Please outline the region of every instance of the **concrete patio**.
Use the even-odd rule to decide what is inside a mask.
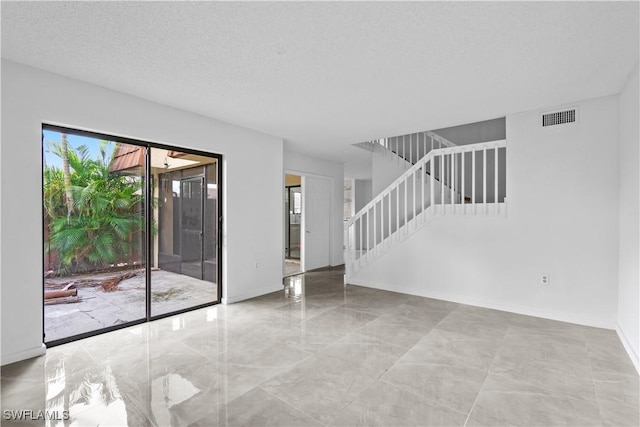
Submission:
[[[145,274],[121,281],[116,291],[106,293],[98,287],[82,287],[78,289],[79,302],[75,303],[48,305],[44,306],[45,328],[45,341],[49,342],[67,337],[145,318]],[[155,316],[176,311],[194,306],[217,301],[217,284],[162,270],[152,271],[151,288],[152,292],[151,315]]]

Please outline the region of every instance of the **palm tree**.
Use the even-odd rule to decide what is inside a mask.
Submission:
[[[73,197],[71,189],[70,169],[69,160],[68,146],[67,135],[63,133],[61,136],[61,149],[60,149],[63,166],[65,197],[67,209],[67,216],[69,217],[73,211]]]
[[[91,159],[88,147],[83,145],[74,149],[69,147],[64,135],[60,142],[50,144],[50,151],[63,159],[63,171],[51,166],[46,166],[44,174],[45,214],[50,233],[47,251],[55,251],[59,259],[58,273],[64,273],[100,269],[119,262],[127,262],[131,252],[139,248],[140,234],[143,229],[143,219],[141,211],[143,198],[141,180],[134,177],[110,172],[109,167],[111,159],[106,153],[104,141],[101,149],[102,159]],[[69,173],[64,172],[66,162]]]

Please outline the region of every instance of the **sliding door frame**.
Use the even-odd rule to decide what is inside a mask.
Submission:
[[[167,317],[219,304],[222,300],[223,236],[222,230],[224,197],[223,190],[223,155],[198,150],[147,141],[57,125],[43,122],[41,126],[41,152],[42,156],[41,173],[42,187],[41,198],[44,202],[44,134],[45,130],[121,143],[140,147],[145,149],[144,182],[144,227],[145,239],[144,243],[145,279],[145,317],[128,322],[74,335],[67,337],[47,342],[45,338],[45,307],[44,290],[45,286],[44,269],[45,238],[45,214],[43,209],[41,234],[42,246],[41,256],[42,276],[42,332],[43,342],[47,348],[132,326]],[[216,159],[217,183],[217,221],[216,250],[216,273],[217,301],[196,305],[183,309],[157,315],[151,315],[151,273],[153,240],[152,229],[153,212],[151,208],[151,202],[153,195],[153,176],[151,168],[151,150],[154,148],[169,150],[175,150],[185,153]],[[204,189],[206,191],[206,182]]]

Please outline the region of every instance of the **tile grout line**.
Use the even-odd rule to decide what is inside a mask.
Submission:
[[[585,344],[585,348],[587,359],[589,363],[589,366],[591,374],[591,382],[593,389],[594,396],[596,400],[596,403],[598,407],[598,412],[600,416],[600,421],[604,424],[604,418],[602,410],[602,406],[599,399],[595,382],[594,372],[589,350],[590,346],[585,335],[584,336],[584,330],[582,333]]]
[[[313,420],[317,422],[321,425],[326,426],[326,424],[302,410],[295,406],[294,406],[267,390],[262,387],[263,382],[246,393],[237,398],[241,397],[255,389],[259,389],[288,406],[303,414]]]
[[[470,409],[464,424],[462,425],[466,426],[469,421],[471,415],[476,405],[480,395],[485,386],[487,378],[491,372],[491,368],[495,362],[498,352],[503,345],[508,332],[512,325],[509,325],[505,331],[504,335],[501,340],[500,344],[497,348],[493,358],[491,362],[487,368],[485,376],[482,384]]]
[[[443,403],[435,401],[412,390],[405,388],[400,387],[399,385],[389,381],[385,379],[379,378],[380,381],[394,387],[399,388],[410,394],[419,398],[420,399],[432,404],[455,412],[462,415],[467,415],[458,409],[452,407]]]

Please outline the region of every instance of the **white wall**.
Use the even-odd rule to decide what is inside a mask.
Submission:
[[[612,96],[579,103],[581,118],[580,124],[542,130],[539,114],[549,108],[507,116],[507,217],[458,216],[440,217],[353,277],[352,283],[579,323],[615,328],[617,307],[618,237],[618,97]],[[550,286],[539,285],[541,274],[550,274]]]
[[[411,165],[406,161],[395,155],[387,156],[377,153],[373,153],[372,158],[372,193],[373,197],[377,196],[406,171]]]
[[[3,268],[0,279],[2,302],[2,364],[39,354],[42,350],[42,267],[41,124],[45,122],[223,154],[224,170],[224,200],[223,297],[226,303],[281,289],[282,237],[283,143],[281,139],[95,86],[3,60],[2,66],[2,142],[1,177],[2,229],[1,256]]]
[[[340,265],[344,263],[343,249],[343,229],[344,169],[343,164],[327,161],[315,158],[298,153],[289,151],[285,149],[284,154],[284,169],[286,173],[300,175],[324,177],[331,179],[332,183],[332,198],[330,232],[330,258],[332,266]]]
[[[490,141],[501,140],[506,139],[506,133],[505,118],[498,118],[490,120],[434,130],[433,132],[452,142],[457,145],[464,145]]]
[[[373,196],[372,187],[372,179],[355,179],[354,182],[354,193],[355,211],[356,213],[364,207],[368,203],[372,200]]]
[[[639,109],[639,68],[637,64],[629,77],[620,95],[619,103],[620,117],[620,165],[619,169],[620,183],[619,241],[619,282],[618,305],[618,332],[638,371],[640,372],[640,313],[640,253],[639,249],[640,229],[640,210],[639,206],[640,192],[640,181],[639,166],[640,162]]]

